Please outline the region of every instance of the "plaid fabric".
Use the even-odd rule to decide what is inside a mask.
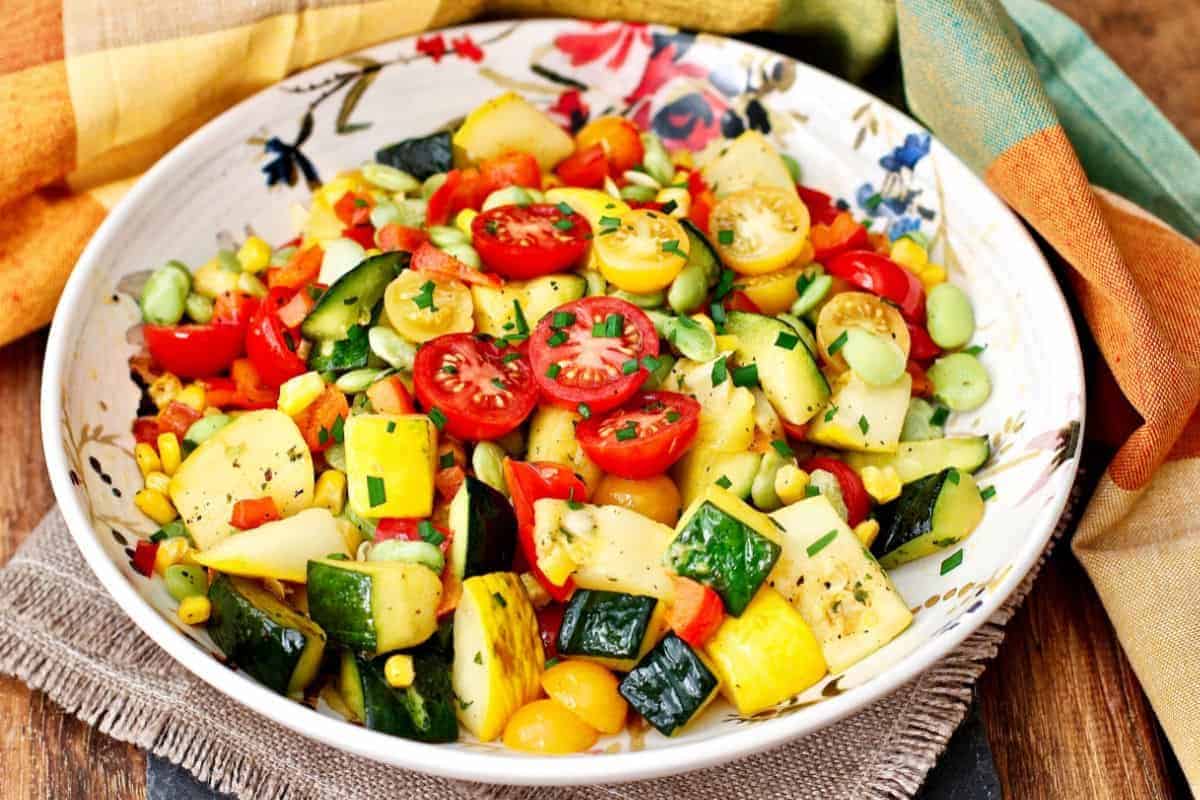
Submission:
[[[182,0],[162,0],[151,8],[134,0],[29,0],[8,3],[0,33],[0,144],[6,157],[0,185],[0,344],[48,322],[61,287],[89,236],[132,180],[185,135],[239,99],[315,62],[415,31],[459,22],[478,14],[615,16],[725,32],[765,29],[827,36],[840,51],[850,77],[865,74],[898,34],[906,92],[912,111],[983,177],[1070,265],[1064,276],[1105,360],[1092,366],[1090,429],[1117,450],[1073,540],[1193,786],[1200,786],[1200,659],[1193,654],[1200,632],[1194,586],[1200,585],[1200,517],[1192,502],[1200,483],[1200,429],[1195,414],[1200,387],[1200,198],[1200,157],[1123,74],[1066,18],[1036,0],[638,0],[221,0],[199,5]]]

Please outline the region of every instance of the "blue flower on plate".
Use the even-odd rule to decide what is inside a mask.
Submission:
[[[297,173],[301,173],[310,188],[320,184],[318,173],[312,163],[301,151],[299,146],[286,143],[276,137],[272,137],[264,143],[264,150],[269,154],[277,156],[262,167],[262,172],[266,175],[267,185],[272,186],[278,183],[286,183],[294,186],[297,181]]]
[[[906,136],[903,143],[884,156],[879,161],[880,166],[889,172],[898,172],[904,168],[913,169],[920,160],[929,153],[931,144],[931,137],[929,133],[919,134],[914,133]]]

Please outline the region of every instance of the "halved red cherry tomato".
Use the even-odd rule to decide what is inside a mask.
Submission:
[[[528,153],[513,151],[484,161],[480,166],[480,173],[484,182],[492,191],[514,185],[529,188],[541,188],[541,172],[536,158]]]
[[[225,292],[218,296],[214,302],[213,323],[227,323],[240,325],[244,330],[257,311],[260,301],[253,296],[237,291]]]
[[[401,415],[415,413],[415,407],[410,393],[398,374],[376,382],[365,391],[373,407],[378,413]]]
[[[528,359],[518,351],[510,348],[502,351],[491,341],[464,333],[443,335],[425,343],[417,352],[413,369],[415,393],[422,406],[432,414],[435,408],[445,420],[443,430],[453,436],[474,441],[498,438],[518,427],[533,410],[537,399],[537,389]]]
[[[577,213],[564,214],[558,206],[551,204],[534,204],[529,206],[507,205],[491,209],[476,216],[472,223],[472,241],[482,260],[490,270],[511,279],[527,279],[566,270],[581,260],[586,251],[591,230],[585,218]]]
[[[815,470],[822,470],[833,474],[838,481],[848,513],[847,524],[852,527],[864,520],[870,511],[871,501],[860,477],[854,469],[842,461],[829,457],[818,457],[807,460],[800,468],[810,473]]]
[[[134,420],[133,428],[134,442],[155,445],[160,431],[156,417],[140,417]]]
[[[416,251],[420,245],[428,240],[428,235],[420,229],[403,226],[395,223],[389,223],[378,230],[376,237],[377,244],[383,252],[402,251],[412,253]]]
[[[688,176],[688,189],[692,199],[692,203],[688,218],[702,231],[707,233],[712,209],[716,203],[716,196],[707,186],[700,171],[695,169]]]
[[[429,198],[426,210],[426,220],[428,225],[444,225],[449,223],[459,211],[468,208],[478,208],[491,190],[477,169],[469,167],[464,169],[451,169],[445,181]]]
[[[268,522],[275,521],[281,518],[277,505],[271,496],[266,497],[240,500],[235,503],[231,514],[230,525],[241,530],[247,530],[256,528]]]
[[[872,293],[895,304],[905,319],[920,324],[925,320],[925,295],[923,285],[915,276],[889,258],[878,253],[864,250],[853,250],[833,256],[825,265],[827,272],[834,277],[841,278],[859,288]]]
[[[544,396],[557,404],[574,409],[585,407],[588,413],[601,413],[621,405],[632,396],[649,374],[642,361],[646,356],[658,356],[659,342],[653,324],[643,311],[628,302],[612,297],[594,296],[562,305],[543,317],[531,337],[529,353],[534,377]]]
[[[344,225],[351,227],[366,224],[369,219],[373,204],[371,197],[365,193],[358,193],[350,191],[343,194],[336,202],[334,206],[334,213]]]
[[[315,305],[315,301],[309,291],[298,291],[288,301],[280,306],[278,310],[279,317],[286,329],[297,329]]]
[[[829,194],[796,183],[796,188],[800,198],[809,211],[810,220],[813,225],[831,225],[840,211]]]
[[[297,250],[285,266],[268,269],[267,278],[268,286],[272,288],[282,287],[294,290],[298,290],[317,280],[323,260],[323,249],[317,244],[303,250]]]
[[[291,293],[284,289],[277,288],[271,290],[267,298],[261,304],[247,331],[246,338],[246,351],[265,384],[271,387],[277,387],[287,380],[307,371],[307,363],[294,352],[301,339],[297,333],[288,329],[280,319],[279,311],[290,299]]]
[[[700,406],[697,401],[685,395],[672,392],[658,391],[638,394],[623,406],[601,415],[593,415],[576,426],[576,437],[584,452],[605,472],[632,479],[646,478],[663,473],[683,455],[694,439],[698,429]]]
[[[608,173],[608,163],[601,145],[595,144],[589,147],[579,148],[556,167],[555,172],[566,185],[587,188],[598,188],[602,186]]]
[[[375,247],[375,228],[369,224],[364,224],[345,228],[342,232],[342,237],[353,240],[365,249],[370,249]]]
[[[394,539],[413,541],[423,541],[421,534],[421,523],[426,520],[412,518],[382,518],[378,521],[373,541],[377,543]],[[432,529],[443,538],[437,545],[444,554],[448,553],[453,533],[444,528],[431,522]]]
[[[905,321],[910,335],[910,344],[909,357],[917,361],[929,361],[941,355],[941,349],[932,339],[924,327],[909,321]]]
[[[571,578],[561,585],[551,583],[538,566],[534,532],[534,504],[537,499],[550,498],[586,502],[588,498],[587,488],[581,479],[566,467],[548,462],[522,462],[505,458],[503,469],[518,524],[518,536],[520,551],[531,573],[555,600],[562,602],[569,598],[574,589],[574,583]]]
[[[644,149],[637,126],[631,121],[623,117],[615,116],[604,116],[594,120],[583,127],[576,136],[577,148],[581,149],[600,144],[607,161],[609,174],[618,178],[626,171],[641,163],[644,156]]]
[[[473,268],[428,242],[424,242],[413,252],[410,265],[413,270],[435,273],[467,283],[497,287],[501,286],[503,282],[497,274],[482,272]]]
[[[217,322],[202,325],[188,324],[167,326],[143,325],[143,336],[153,361],[167,371],[184,378],[203,378],[223,372],[244,350],[246,329],[244,325]]]
[[[834,256],[846,251],[866,248],[869,244],[869,237],[866,228],[855,220],[849,212],[839,212],[831,223],[814,223],[810,229],[810,240],[814,249],[813,260],[823,263]]]

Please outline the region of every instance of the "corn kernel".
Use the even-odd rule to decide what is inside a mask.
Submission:
[[[160,575],[165,573],[169,567],[184,561],[190,548],[188,541],[185,537],[173,537],[165,540],[160,543],[155,555],[155,569]]]
[[[385,680],[391,688],[406,688],[412,685],[415,677],[412,655],[397,654],[389,657],[385,663]]]
[[[139,469],[144,478],[153,472],[161,472],[162,468],[162,464],[154,447],[147,443],[141,442],[136,445],[134,451],[135,459]]]
[[[165,495],[169,494],[170,477],[160,470],[148,473],[145,477],[144,482],[144,487],[159,492]]]
[[[182,389],[175,398],[175,402],[178,402],[188,406],[199,412],[204,412],[206,404],[206,390],[203,384],[197,383],[193,383]]]
[[[152,489],[143,489],[134,494],[134,504],[147,516],[161,526],[173,521],[179,515],[168,497],[162,493]]]
[[[328,469],[322,472],[315,485],[313,504],[314,506],[328,509],[335,516],[340,515],[345,507],[347,481],[344,473],[336,469]]]
[[[542,584],[529,572],[522,572],[519,576],[521,582],[531,602],[535,609],[543,608],[549,605],[552,599]]]
[[[177,397],[182,390],[182,384],[178,377],[170,373],[165,373],[153,381],[148,388],[148,392],[155,405],[160,409],[164,408]]]
[[[470,239],[472,235],[471,225],[479,213],[473,209],[468,208],[459,211],[454,220],[454,226],[463,233]]]
[[[679,167],[691,170],[694,166],[694,160],[692,152],[686,149],[681,149],[670,152],[671,162]],[[678,182],[678,174],[675,181]],[[685,175],[684,180],[687,180]]]
[[[675,188],[670,187],[659,190],[655,198],[656,202],[664,204],[674,201],[675,205],[669,215],[676,218],[684,218],[688,217],[691,207],[691,196],[687,190],[683,188]]]
[[[927,291],[931,289],[935,286],[947,280],[947,271],[942,265],[936,264],[926,264],[916,273],[918,278],[922,283]]]
[[[809,482],[809,477],[808,473],[792,464],[783,464],[776,473],[774,485],[775,491],[781,502],[786,505],[804,499]]]
[[[867,466],[861,470],[860,475],[867,493],[879,504],[887,503],[899,497],[903,486],[898,473],[894,467],[890,466],[879,467]]]
[[[285,381],[279,388],[278,405],[279,410],[288,415],[293,417],[299,414],[314,402],[325,391],[325,384],[318,372],[310,371]]]
[[[890,253],[891,259],[914,272],[918,271],[920,267],[928,263],[928,254],[922,246],[910,238],[902,237],[891,244]]]
[[[254,273],[260,272],[268,266],[271,254],[271,246],[258,236],[249,236],[239,249],[236,256],[244,271]]]
[[[859,523],[853,530],[855,535],[865,547],[869,548],[877,536],[880,530],[880,523],[872,517]]]
[[[159,435],[157,439],[157,447],[162,466],[162,471],[169,476],[173,475],[180,465],[182,459],[179,440],[174,432],[167,432]]]
[[[382,253],[382,250],[378,248],[370,248],[364,251],[364,257],[373,257]]]
[[[199,625],[207,622],[211,614],[212,607],[209,598],[203,595],[195,595],[185,598],[180,604],[178,610],[178,617],[185,625]]]
[[[691,315],[690,318],[704,328],[711,334],[715,336],[716,332],[715,326],[712,320],[706,314],[698,313]]]

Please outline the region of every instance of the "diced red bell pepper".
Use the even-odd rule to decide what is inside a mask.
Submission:
[[[794,440],[803,442],[807,435],[808,430],[810,426],[808,423],[793,423],[781,418],[781,422],[787,436]]]
[[[710,587],[685,577],[675,577],[673,602],[668,617],[670,628],[682,639],[692,646],[698,648],[704,645],[716,632],[723,621],[725,614],[723,603],[719,595]]]
[[[230,524],[240,530],[249,530],[281,518],[277,505],[272,497],[256,498],[239,500],[234,504],[231,515]]]
[[[375,228],[369,224],[364,224],[344,228],[341,235],[356,242],[365,249],[369,250],[375,247]]]
[[[322,452],[335,443],[336,436],[335,429],[340,427],[337,421],[340,417],[342,425],[349,416],[349,405],[344,394],[334,386],[328,384],[320,396],[299,414],[294,419],[312,452]]]
[[[716,203],[716,196],[707,186],[699,170],[694,170],[688,176],[688,188],[692,201],[689,218],[701,231],[707,233],[709,228],[709,219],[712,210]]]
[[[284,327],[290,330],[297,329],[315,305],[315,301],[307,290],[297,292],[285,303],[278,308],[278,316]]]
[[[145,540],[139,540],[135,548],[132,558],[133,567],[138,573],[148,578],[153,575],[159,544]]]
[[[421,523],[427,520],[415,518],[381,518],[377,524],[374,540],[376,543],[393,539],[413,541],[423,541],[420,531]],[[452,537],[452,533],[443,527],[430,522],[431,526],[443,539],[438,545],[444,554],[448,553]]]
[[[484,161],[480,165],[481,178],[491,191],[511,186],[541,189],[541,172],[536,158],[528,153],[513,151]]]
[[[856,287],[890,301],[896,305],[905,319],[922,325],[925,318],[925,296],[923,284],[914,275],[884,255],[864,250],[853,250],[841,253],[829,259],[825,265],[828,273],[835,277],[844,279]]]
[[[933,397],[933,390],[932,383],[929,379],[924,369],[917,363],[910,359],[906,365],[906,370],[912,378],[912,383],[910,393],[913,396],[928,398]]]
[[[172,401],[164,408],[160,410],[157,418],[158,428],[160,433],[172,432],[181,441],[192,424],[199,420],[203,415],[190,406],[181,403]]]
[[[468,208],[478,209],[491,191],[477,169],[469,167],[462,169],[451,169],[445,181],[429,198],[426,209],[426,220],[428,225],[445,225],[451,222],[459,211]]]
[[[864,520],[870,511],[871,501],[860,477],[854,469],[840,460],[830,457],[816,457],[805,462],[800,467],[807,472],[822,470],[833,474],[838,481],[848,513],[847,523],[852,527]]]
[[[574,581],[569,579],[562,585],[553,584],[537,566],[537,555],[534,537],[534,502],[539,499],[552,498],[585,502],[588,496],[586,485],[569,469],[561,465],[545,462],[523,462],[505,458],[504,465],[504,474],[517,519],[520,550],[525,559],[531,573],[555,600],[562,602],[569,598],[574,589]]]
[[[237,359],[231,367],[231,377],[227,378],[220,377],[205,379],[206,393],[206,404],[223,409],[233,408],[245,410],[256,410],[275,407],[277,403],[278,390],[266,387],[249,359]]]
[[[813,225],[831,225],[840,211],[829,194],[796,183],[796,188],[800,198],[805,205],[809,212],[810,220]]]
[[[319,276],[324,254],[322,248],[316,244],[302,250],[297,250],[285,266],[268,269],[267,278],[269,288],[284,288],[294,290],[299,290],[316,281]]]
[[[206,324],[187,324],[167,326],[143,325],[143,336],[151,357],[157,365],[166,371],[185,378],[201,378],[218,374],[228,369],[233,360],[244,352],[246,328],[242,325],[219,322]]]
[[[831,223],[814,223],[810,229],[810,240],[814,249],[813,260],[822,263],[845,251],[866,248],[869,244],[869,236],[866,228],[855,220],[849,212],[839,212]]]
[[[436,274],[461,281],[465,283],[489,286],[497,288],[503,284],[502,279],[494,273],[486,273],[476,270],[426,241],[413,253],[410,265],[412,269]]]
[[[395,223],[389,223],[378,230],[377,237],[377,244],[383,252],[404,251],[412,253],[424,242],[428,240],[428,235],[421,229],[403,226]]]
[[[577,150],[555,167],[556,174],[566,185],[587,188],[600,188],[608,174],[608,163],[602,146],[598,143]]]
[[[415,413],[415,405],[409,391],[399,376],[393,375],[371,385],[366,391],[368,399],[375,410],[380,413],[399,415]]]
[[[435,473],[434,480],[435,489],[440,497],[447,502],[451,501],[457,493],[465,479],[465,471],[462,466],[454,465],[455,466],[440,469]]]
[[[132,431],[136,442],[156,445],[157,439],[160,432],[157,417],[139,417],[134,422]]]
[[[334,204],[334,213],[344,225],[351,227],[365,224],[369,219],[373,204],[371,196],[365,193],[347,192]]]
[[[725,310],[761,314],[761,310],[745,292],[739,290],[735,290],[725,297],[724,304]]]

